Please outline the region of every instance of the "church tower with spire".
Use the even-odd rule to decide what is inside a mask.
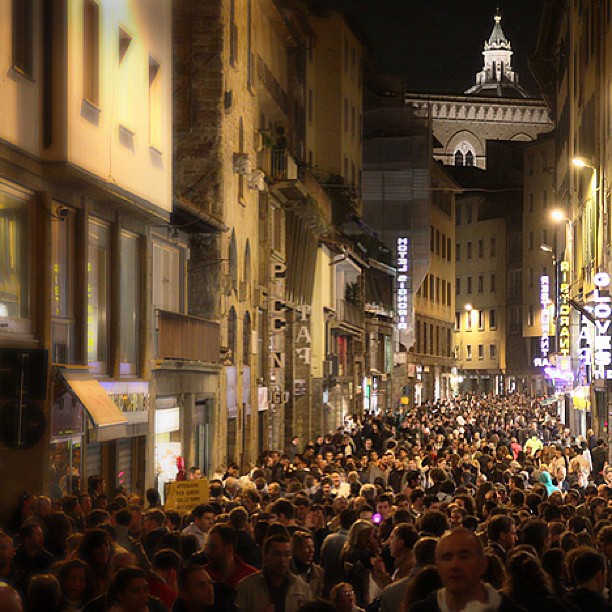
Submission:
[[[512,57],[513,53],[510,42],[506,37],[501,26],[502,18],[498,7],[494,20],[494,26],[488,41],[485,41],[483,54],[484,58],[484,67],[476,76],[476,84],[467,90],[465,94],[487,97],[516,98],[530,98],[528,94],[519,84],[518,74],[512,70]]]

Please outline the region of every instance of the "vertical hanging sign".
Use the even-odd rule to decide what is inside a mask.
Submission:
[[[409,284],[408,280],[409,264],[408,254],[409,250],[409,239],[406,237],[399,237],[397,240],[397,283],[396,292],[397,314],[397,326],[398,330],[406,330],[408,327],[408,298]]]
[[[540,350],[542,365],[548,365],[548,357],[550,346],[549,334],[550,322],[550,313],[549,309],[550,301],[550,281],[548,276],[545,275],[540,277],[540,300],[542,308],[541,315],[541,327]]]
[[[593,293],[592,305],[592,313],[595,318],[596,335],[592,352],[594,365],[593,366],[593,375],[595,379],[612,379],[612,335],[611,337],[612,310],[611,299],[609,294],[610,280],[609,274],[605,272],[599,272],[594,275],[593,281],[596,287]]]

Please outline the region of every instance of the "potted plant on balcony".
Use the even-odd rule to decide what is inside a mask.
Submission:
[[[350,282],[345,285],[345,301],[349,304],[356,306],[361,306],[362,303],[361,290],[360,286],[358,282]]]

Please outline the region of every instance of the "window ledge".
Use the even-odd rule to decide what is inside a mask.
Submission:
[[[129,136],[134,137],[135,135],[135,131],[131,128],[124,124],[120,123],[119,125],[119,129],[120,131],[128,134]]]
[[[99,114],[100,112],[101,114],[101,109],[96,103],[85,97],[83,97],[82,101],[85,105]]]
[[[158,147],[153,145],[149,145],[149,151],[158,155],[159,156],[163,156],[163,151],[159,148]]]
[[[20,76],[33,83],[35,82],[33,75],[32,75],[27,72],[22,68],[14,64],[11,67],[14,72]]]

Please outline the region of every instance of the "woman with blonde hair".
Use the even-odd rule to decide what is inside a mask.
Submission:
[[[360,518],[350,528],[347,541],[344,545],[340,556],[346,581],[350,583],[353,589],[357,605],[364,608],[381,592],[374,579],[374,568],[371,561],[377,556],[379,549],[375,526],[369,521]]]

